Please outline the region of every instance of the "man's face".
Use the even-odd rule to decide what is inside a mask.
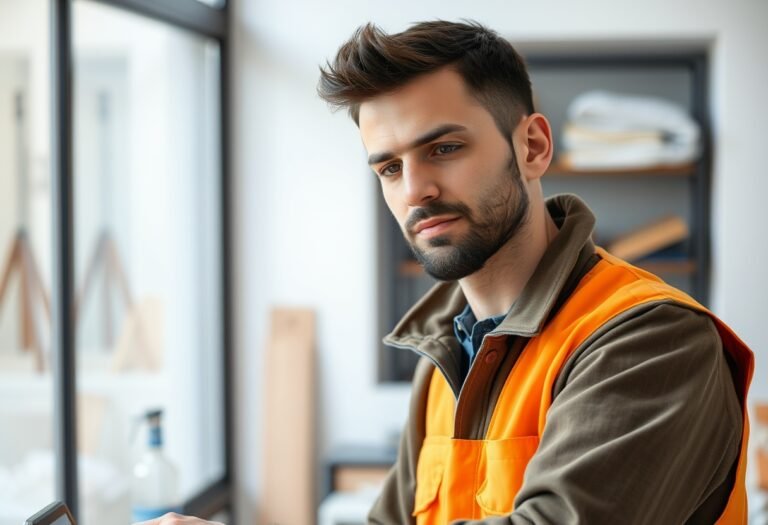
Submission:
[[[363,103],[360,108],[359,123],[362,139],[369,155],[369,163],[381,182],[384,197],[413,252],[429,274],[440,280],[457,280],[481,269],[486,261],[517,234],[528,217],[528,197],[510,144],[501,134],[491,115],[468,91],[460,75],[451,69],[445,68],[417,78],[398,90]]]

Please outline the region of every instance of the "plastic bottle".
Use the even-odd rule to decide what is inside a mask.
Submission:
[[[133,469],[132,516],[134,523],[159,517],[169,512],[180,512],[178,493],[178,472],[176,468],[166,457],[163,453],[162,444],[162,428],[161,424],[162,410],[153,410],[148,412],[143,416],[148,426],[148,438],[147,449]]]

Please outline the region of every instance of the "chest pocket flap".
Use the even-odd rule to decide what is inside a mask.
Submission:
[[[449,439],[440,437],[427,437],[422,445],[417,466],[417,470],[414,509],[413,514],[415,516],[427,510],[436,502],[448,459],[450,448]]]
[[[489,515],[506,515],[512,512],[514,507],[514,500],[522,484],[524,474],[528,463],[538,448],[539,441],[537,435],[498,440],[491,440],[486,442],[486,476],[476,495],[476,500],[479,506]]]

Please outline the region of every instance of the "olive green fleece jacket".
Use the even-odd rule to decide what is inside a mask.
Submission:
[[[611,320],[578,348],[565,364],[554,386],[552,403],[538,449],[526,469],[523,484],[515,500],[515,509],[509,516],[454,523],[499,525],[506,524],[714,524],[727,502],[734,478],[742,430],[742,413],[729,368],[729,361],[710,317],[669,301],[641,305]],[[574,195],[560,195],[547,200],[547,207],[559,230],[515,304],[492,334],[506,334],[506,355],[491,362],[475,360],[469,373],[479,376],[470,383],[474,391],[464,390],[460,375],[460,346],[453,332],[453,319],[467,303],[456,282],[439,283],[416,304],[384,340],[393,347],[415,351],[422,356],[415,373],[410,408],[396,461],[368,518],[370,524],[411,524],[414,504],[415,472],[425,428],[425,415],[429,381],[436,366],[442,372],[458,400],[457,409],[463,416],[454,437],[462,439],[483,439],[503,383],[529,338],[538,334],[572,292],[580,280],[599,259],[591,239],[595,218],[587,206]],[[681,421],[688,432],[679,433]],[[474,494],[455,495],[474,498]]]

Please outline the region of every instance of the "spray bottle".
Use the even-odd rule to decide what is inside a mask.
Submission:
[[[162,409],[146,411],[143,418],[148,427],[148,438],[147,447],[141,458],[134,466],[133,470],[132,503],[132,518],[134,522],[144,521],[162,516],[168,512],[180,512],[178,493],[178,472],[176,468],[164,455],[162,445]]]

